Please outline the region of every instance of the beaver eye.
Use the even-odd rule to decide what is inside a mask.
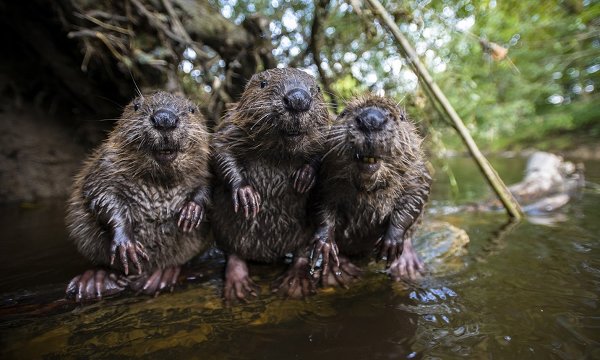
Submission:
[[[191,107],[190,106],[189,111],[192,115],[193,114],[195,113],[195,108]]]
[[[317,92],[320,93],[321,92],[321,88],[318,84],[317,86],[316,89],[317,87]]]
[[[134,103],[133,105],[134,111],[138,111],[140,107],[140,104],[138,103]]]
[[[267,81],[266,80],[262,80],[260,83],[260,87],[263,88],[265,88],[267,84]]]

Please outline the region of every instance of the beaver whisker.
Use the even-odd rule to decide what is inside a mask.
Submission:
[[[264,124],[261,124],[265,122],[270,118],[271,114],[267,113],[268,114],[265,114],[254,123],[250,128],[250,130],[253,130],[256,126],[260,124],[262,126],[258,129],[261,129]]]
[[[336,144],[336,145],[330,148],[322,157],[322,159],[324,159],[330,155],[330,154],[335,153],[338,155],[340,155],[340,149],[338,149],[344,145],[342,144]]]
[[[249,110],[263,110],[268,109],[274,104],[271,102],[265,102],[261,103],[255,103],[251,106],[248,106],[244,108],[244,112],[246,112]]]
[[[347,132],[345,131],[346,130],[342,131],[335,129],[331,129],[327,135],[332,140],[340,139],[340,141],[342,137],[346,137]]]
[[[331,150],[327,152],[327,154],[334,153],[338,156],[342,156],[344,152],[348,151],[351,149],[350,148],[343,139],[344,138],[340,138],[332,147],[331,145]]]
[[[337,132],[333,132],[333,131],[328,134],[328,141],[335,142],[344,140],[347,136],[347,134],[345,131]]]
[[[136,142],[142,137],[139,135],[137,135],[133,137],[126,137],[124,140],[123,145],[127,147],[134,143],[135,142]]]

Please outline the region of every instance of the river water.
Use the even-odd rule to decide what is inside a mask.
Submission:
[[[446,221],[467,231],[470,241],[457,266],[432,274],[415,284],[392,284],[370,264],[363,279],[348,290],[328,289],[305,301],[285,300],[269,295],[265,284],[258,300],[228,308],[223,307],[219,296],[223,262],[218,256],[198,261],[189,283],[173,293],[154,298],[124,296],[84,307],[61,299],[64,283],[87,267],[85,262],[66,239],[62,201],[1,207],[0,211],[3,234],[0,248],[0,358],[95,358],[162,357],[210,359],[323,359],[482,358],[587,359],[600,358],[600,191],[589,188],[564,209],[550,216],[531,218],[518,224],[507,223],[503,213],[451,213],[451,205],[489,197],[487,187],[470,159],[457,158],[448,161],[459,185],[458,192],[450,186],[445,173],[438,170],[428,218]],[[493,164],[508,184],[521,180],[525,159],[495,159]],[[252,270],[263,284],[284,268],[255,265]],[[600,184],[600,162],[586,162],[586,178]]]

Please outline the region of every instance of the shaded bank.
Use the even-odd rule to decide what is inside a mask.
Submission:
[[[165,89],[171,92],[185,92],[197,102],[213,124],[222,116],[226,104],[236,99],[248,79],[258,70],[275,67],[268,21],[260,15],[249,15],[240,24],[226,18],[208,1],[167,0],[163,1],[133,0],[128,2],[63,0],[49,2],[35,0],[30,2],[1,2],[0,7],[0,41],[6,50],[0,60],[0,129],[4,134],[0,143],[0,202],[31,201],[64,195],[69,185],[66,180],[73,172],[73,168],[88,150],[99,143],[121,112],[123,106],[141,90]],[[179,70],[179,65],[185,60],[202,70],[203,75],[199,81]]]

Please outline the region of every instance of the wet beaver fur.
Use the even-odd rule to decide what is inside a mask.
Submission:
[[[333,266],[329,266],[329,257],[323,257],[322,281],[326,285],[345,285],[360,275],[360,270],[345,257],[335,258],[338,250],[341,255],[352,256],[370,254],[378,246],[380,258],[388,260],[388,272],[395,281],[407,277],[413,280],[424,268],[412,246],[411,235],[428,199],[432,179],[427,169],[424,154],[421,148],[422,139],[418,134],[414,125],[396,103],[389,99],[373,95],[367,95],[350,101],[329,131],[327,146],[328,152],[323,160],[318,188],[320,208],[318,216],[320,224],[315,236],[317,240],[315,247],[320,254],[325,247],[335,261]],[[316,260],[313,256],[313,267]]]
[[[75,297],[77,301],[100,298],[123,290],[128,283],[123,276],[135,272],[140,275],[137,282],[145,293],[155,294],[168,287],[172,289],[177,280],[181,266],[209,245],[199,227],[209,202],[209,138],[204,119],[195,104],[182,97],[163,92],[137,97],[127,106],[107,140],[89,157],[76,177],[68,206],[66,221],[71,238],[82,255],[99,267],[74,278],[67,287],[67,295]]]
[[[235,299],[245,300],[250,295],[256,296],[256,286],[249,276],[246,260],[271,263],[280,260],[289,252],[295,255],[294,263],[288,272],[281,278],[276,290],[291,296],[303,296],[312,291],[308,269],[307,248],[311,240],[314,228],[308,220],[309,193],[315,182],[329,117],[321,92],[314,78],[301,70],[289,68],[268,70],[254,75],[247,84],[239,102],[233,106],[216,132],[213,142],[217,173],[219,180],[214,189],[214,202],[219,205],[214,207],[211,219],[216,242],[228,256],[223,297],[228,302]]]

